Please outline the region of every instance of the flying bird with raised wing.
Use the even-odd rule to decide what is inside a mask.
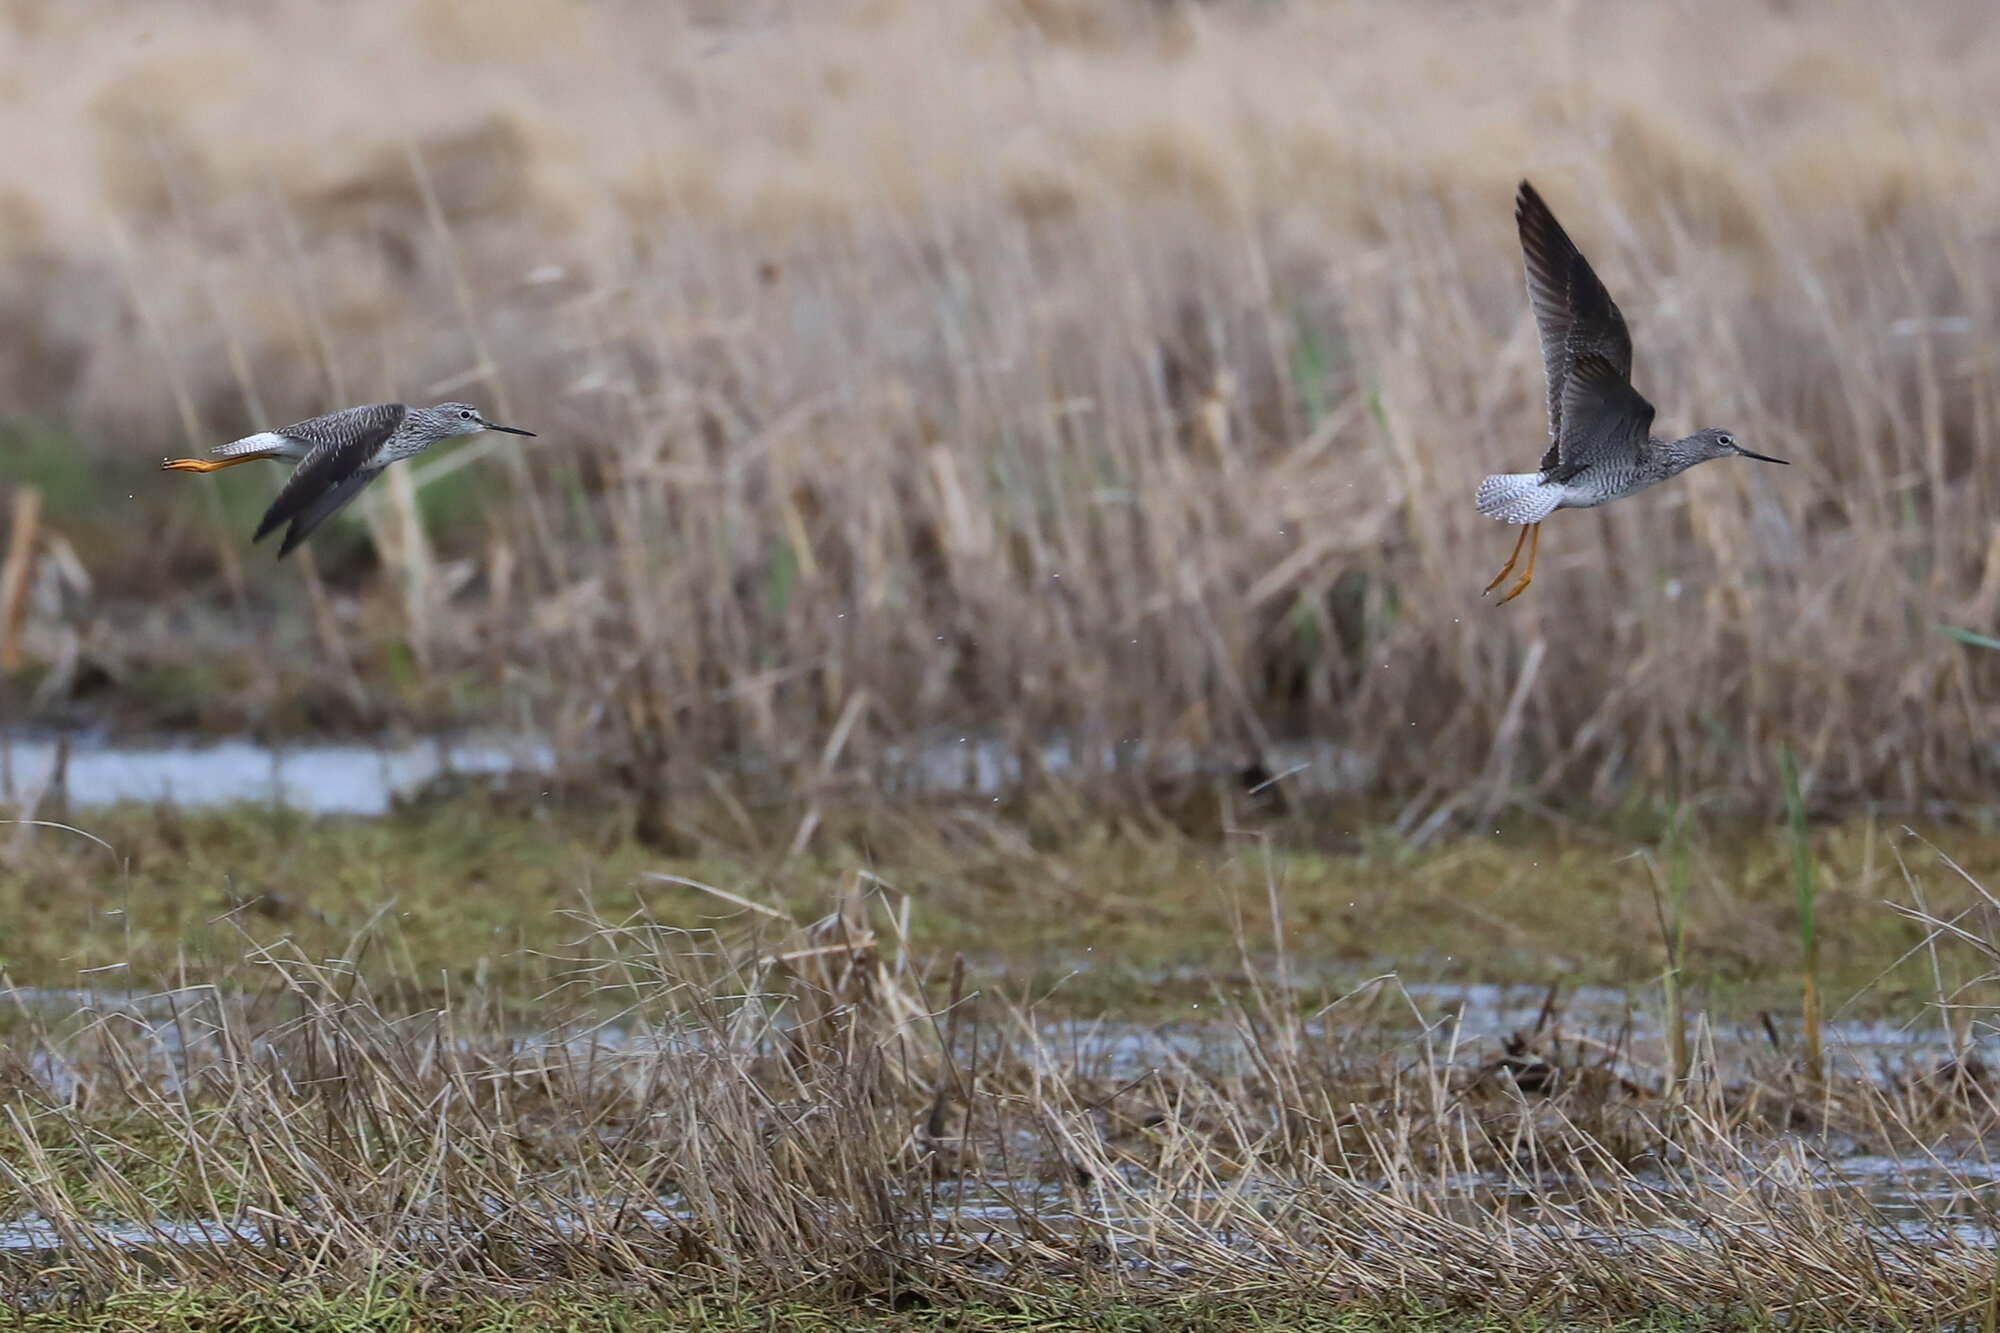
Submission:
[[[1630,385],[1632,343],[1624,319],[1599,279],[1534,188],[1524,180],[1518,190],[1515,213],[1525,263],[1529,298],[1539,333],[1547,382],[1550,443],[1535,472],[1487,476],[1477,488],[1476,505],[1481,514],[1523,527],[1510,559],[1484,591],[1490,593],[1512,574],[1524,543],[1528,543],[1527,569],[1499,604],[1522,594],[1532,580],[1541,522],[1559,508],[1593,507],[1635,493],[1713,458],[1740,457],[1781,464],[1788,461],[1746,450],[1729,431],[1709,428],[1677,440],[1660,440],[1649,434],[1656,409]]]
[[[534,432],[490,422],[472,405],[454,402],[423,408],[397,403],[370,404],[345,409],[276,430],[257,433],[215,448],[208,459],[170,459],[163,462],[164,469],[205,473],[260,459],[290,460],[298,465],[264,515],[252,541],[260,541],[281,526],[288,526],[279,551],[281,559],[348,503],[391,463],[417,455],[441,441],[492,431],[531,437]]]

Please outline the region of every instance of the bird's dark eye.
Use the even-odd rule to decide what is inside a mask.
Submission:
[[[473,416],[472,411],[461,411],[460,415],[464,419],[470,420]]]
[[[1734,442],[1732,437],[1728,434],[1724,434],[1719,437],[1719,443],[1725,446],[1733,446]]]

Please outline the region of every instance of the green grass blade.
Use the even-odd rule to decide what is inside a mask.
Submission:
[[[1940,632],[1969,645],[1983,648],[2000,650],[2000,640],[1965,629],[1940,623],[1934,627]]]

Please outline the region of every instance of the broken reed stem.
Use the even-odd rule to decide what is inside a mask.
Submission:
[[[411,473],[407,467],[389,468],[386,479],[391,511],[384,519],[385,526],[396,535],[383,545],[394,554],[400,573],[408,641],[421,680],[429,679],[433,660],[433,556]]]

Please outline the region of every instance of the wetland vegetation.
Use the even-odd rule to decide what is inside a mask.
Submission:
[[[377,820],[135,806],[88,812],[92,840],[46,826],[9,853],[0,1178],[18,1195],[0,1264],[47,1327],[231,1317],[242,1327],[559,1326],[802,1327],[848,1318],[891,1328],[966,1327],[1485,1327],[1499,1299],[1525,1328],[1604,1319],[1677,1327],[1904,1318],[1983,1309],[1994,1231],[1984,1019],[2000,915],[1971,876],[2000,854],[2000,840],[1963,827],[1918,834],[1863,819],[1811,831],[1827,1056],[1814,1073],[1800,1021],[1803,951],[1783,826],[1621,843],[1528,825],[1426,851],[1375,828],[1346,846],[1316,850],[1281,819],[1218,844],[1051,817],[962,807],[826,807],[810,852],[778,852],[798,812],[748,822],[767,837],[673,860],[634,840],[631,805],[500,788],[418,798]],[[1674,956],[1690,1057],[1678,1076],[1664,973]]]
[[[1027,993],[1060,985],[1058,1007],[1073,1015],[1141,1016],[1202,998],[1219,979],[1241,978],[1247,929],[1252,959],[1268,961],[1272,907],[1280,909],[1292,968],[1332,988],[1393,970],[1411,981],[1638,988],[1656,985],[1667,958],[1661,923],[1669,849],[1661,830],[1577,833],[1522,819],[1489,835],[1418,850],[1355,815],[1324,817],[1358,825],[1320,848],[1300,841],[1322,818],[1246,827],[1222,841],[1142,834],[1079,811],[1039,821],[980,801],[858,806],[825,814],[811,848],[786,855],[800,809],[765,811],[754,845],[714,807],[715,837],[684,857],[667,857],[635,838],[630,802],[544,796],[537,790],[459,792],[407,802],[386,818],[327,817],[249,805],[207,811],[129,804],[75,816],[97,842],[48,828],[20,837],[0,882],[0,912],[13,926],[0,945],[0,967],[16,986],[63,987],[108,968],[154,986],[194,960],[227,966],[248,942],[292,941],[311,956],[339,956],[370,925],[395,943],[376,963],[425,988],[508,970],[508,990],[527,996],[553,981],[580,914],[718,927],[747,910],[686,880],[809,918],[824,910],[842,878],[861,873],[907,904],[910,948],[933,959],[963,954],[978,972]],[[1814,827],[1820,981],[1850,1016],[1910,1018],[1936,997],[1924,928],[1890,903],[1956,917],[1984,901],[1971,881],[2000,883],[2000,832],[1859,818]],[[1785,829],[1731,821],[1695,835],[1680,940],[1684,986],[1706,1007],[1733,1021],[1797,1008],[1804,957]],[[1977,958],[1953,956],[1948,990],[1969,979]]]
[[[47,747],[0,773],[0,1291],[23,1328],[1426,1329],[1993,1327],[2000,734],[2000,330],[1990,143],[2000,24],[1980,3],[1500,7],[1116,0],[833,0],[821,5],[452,0],[130,6],[1,5],[0,162],[0,728]],[[1553,522],[1533,592],[1498,613],[1477,592],[1508,538],[1471,509],[1476,479],[1542,440],[1543,387],[1505,206],[1531,174],[1621,296],[1663,421],[1724,420],[1793,469],[1701,471],[1635,501]],[[547,762],[508,776],[443,774],[378,817],[313,816],[267,803],[72,803],[57,741],[328,740],[395,747],[458,728],[516,737]],[[286,563],[246,541],[272,477],[162,478],[158,459],[355,401],[450,397],[540,432],[401,465]]]

